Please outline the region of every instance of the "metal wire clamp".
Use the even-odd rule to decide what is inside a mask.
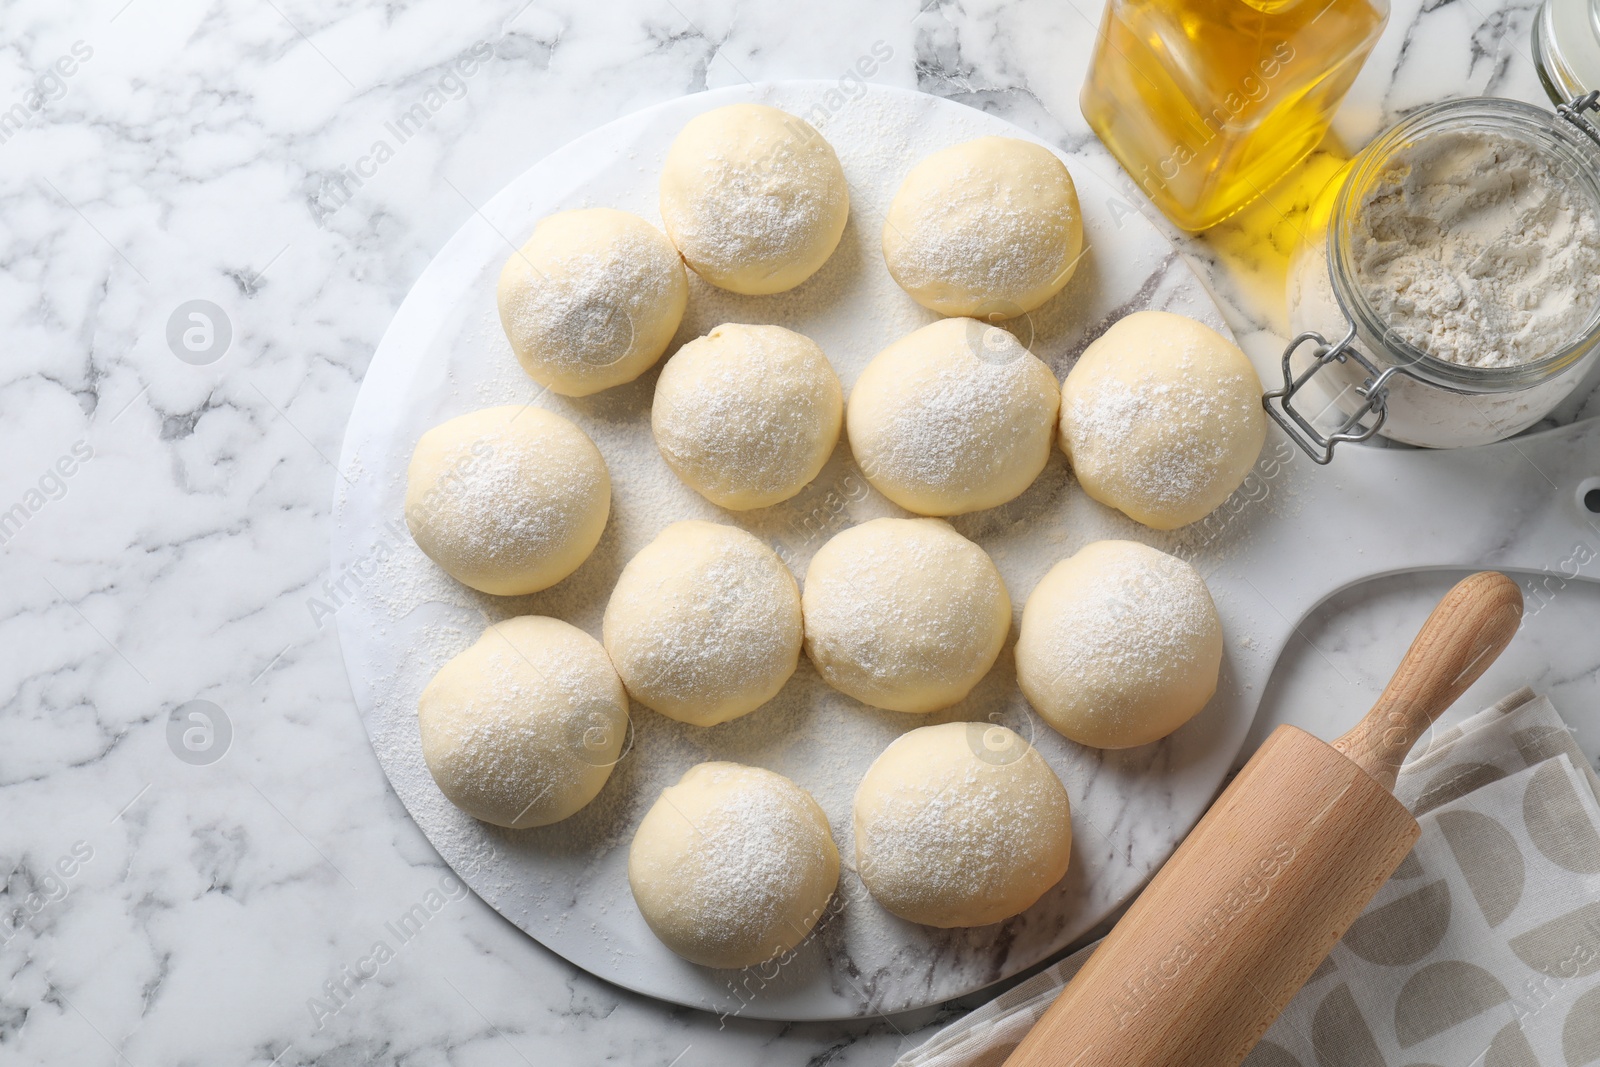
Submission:
[[[1557,105],[1556,111],[1563,118],[1575,126],[1592,141],[1600,146],[1600,129],[1583,114],[1587,111],[1600,111],[1600,91],[1592,91],[1584,95],[1577,97],[1568,104]]]
[[[1281,362],[1283,387],[1263,393],[1263,407],[1299,447],[1319,465],[1329,464],[1336,445],[1346,442],[1363,442],[1373,437],[1385,422],[1389,380],[1397,375],[1409,373],[1401,366],[1390,366],[1380,371],[1374,363],[1353,347],[1357,329],[1353,326],[1337,344],[1330,345],[1325,337],[1313,330],[1300,334],[1285,349]],[[1330,364],[1353,360],[1368,373],[1362,385],[1353,389],[1363,402],[1331,433],[1323,433],[1294,405],[1293,398],[1309,380]],[[1309,342],[1314,345],[1311,364],[1302,372],[1295,374],[1291,361],[1296,351]],[[1369,426],[1361,420],[1375,415]]]

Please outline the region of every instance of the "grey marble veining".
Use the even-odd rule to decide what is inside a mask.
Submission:
[[[444,242],[498,190],[549,151],[625,112],[703,88],[790,77],[837,77],[879,39],[895,50],[875,80],[968,102],[1090,157],[1101,177],[1118,181],[1116,167],[1081,123],[1076,100],[1099,7],[1088,0],[785,5],[676,0],[361,3],[18,0],[0,11],[0,188],[0,310],[8,346],[0,368],[0,506],[24,510],[4,531],[0,611],[4,731],[0,752],[0,855],[7,919],[0,937],[0,1060],[7,1063],[174,1064],[886,1064],[959,1005],[853,1024],[764,1024],[666,1007],[582,975],[441,879],[445,870],[389,790],[355,713],[330,619],[313,608],[342,596],[328,567],[329,513],[343,428],[371,353],[407,291]],[[1489,92],[1541,102],[1527,47],[1533,4],[1423,4],[1403,1],[1335,126],[1357,145],[1407,111],[1436,99]],[[1257,730],[1290,720],[1331,735],[1369,702],[1447,576],[1424,573],[1344,590],[1302,624],[1269,683]],[[1593,638],[1600,598],[1591,582],[1558,584],[1478,690],[1485,699],[1523,682],[1549,690],[1592,756],[1600,745],[1600,661]],[[1303,202],[1293,190],[1180,249],[1211,286],[1247,351],[1270,363],[1282,341],[1281,261]],[[219,308],[232,336],[214,363],[181,362],[167,341],[173,313],[199,299]],[[483,43],[491,54],[467,75],[456,65]],[[387,126],[423,106],[403,143]],[[390,930],[421,904],[426,922]],[[1350,531],[1351,552],[1377,531]]]

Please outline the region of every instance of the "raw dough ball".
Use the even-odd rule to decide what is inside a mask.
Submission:
[[[455,579],[483,592],[510,596],[543,590],[570,575],[593,551],[605,526],[610,510],[610,477],[602,455],[583,431],[563,417],[532,406],[504,406],[477,411],[448,421],[426,432],[419,440],[410,463],[405,504],[407,526],[420,549]]]
[[[802,943],[825,910],[838,882],[840,860],[826,817],[811,796],[787,778],[767,770],[726,762],[707,762],[691,768],[676,784],[666,789],[641,822],[630,846],[628,875],[636,903],[651,929],[667,947],[695,964],[735,969],[761,963]]]
[[[1248,358],[1234,345],[1205,325],[1177,314],[1146,310],[1122,318],[1086,349],[1062,386],[1061,443],[1086,494],[1150,527],[1167,531],[1202,519],[1230,496],[1252,468],[1264,443],[1266,427],[1260,380]]]
[[[892,201],[883,230],[883,254],[891,275],[919,304],[945,315],[980,317],[992,322],[1033,310],[1057,293],[1072,276],[1083,248],[1081,212],[1074,185],[1066,166],[1046,148],[1023,140],[989,136],[934,152],[911,169]]]
[[[682,521],[668,526],[626,565],[607,605],[603,623],[603,644],[630,694],[641,703],[677,721],[708,727],[747,714],[775,696],[796,669],[802,645],[802,621],[799,590],[791,572],[771,548],[744,530],[702,521]]]
[[[669,148],[661,179],[661,212],[669,236],[691,268],[713,285],[741,294],[760,295],[785,291],[805,281],[828,259],[842,237],[849,211],[848,186],[835,152],[818,131],[803,120],[773,107],[738,103],[710,111],[691,119]]]
[[[1019,496],[1042,472],[1053,446],[1060,395],[1054,374],[1007,331],[973,319],[944,319],[917,330],[879,353],[861,374],[848,399],[848,435],[855,458],[871,484],[901,507],[925,515],[954,515],[996,506]]]
[[[1190,564],[1142,544],[1125,541],[1094,542],[1051,568],[1027,600],[1015,652],[1019,686],[1035,710],[1055,729],[1072,740],[1092,747],[1118,749],[1150,743],[1178,729],[1206,705],[1216,688],[1223,649],[1222,627],[1204,580]]]
[[[497,298],[502,325],[524,370],[534,380],[565,396],[584,396],[635,379],[661,356],[680,324],[687,303],[687,277],[677,251],[659,230],[634,214],[601,208],[562,212],[540,220],[526,244],[506,261],[499,278]]]
[[[524,615],[491,625],[477,642],[445,664],[420,694],[418,717],[424,759],[439,788],[451,802],[476,819],[511,828],[542,826],[567,818],[595,799],[621,755],[628,724],[627,697],[600,643],[569,624],[549,618]]]
[[[984,550],[940,520],[880,518],[841,532],[819,548],[808,567],[802,599],[806,651],[827,684],[871,706],[919,714],[946,707],[964,698],[995,662],[1011,626],[1011,602],[998,570]]]
[[[855,856],[858,874],[875,900],[892,913],[913,922],[942,928],[979,926],[997,922],[1026,910],[1063,877],[1069,865],[1072,837],[1069,798],[1058,777],[1029,743],[1006,727],[987,723],[954,722],[912,730],[892,743],[871,765],[857,790],[854,803]]]
[[[656,386],[651,425],[663,456],[681,480],[715,504],[735,511],[765,507],[793,497],[817,476],[838,442],[843,404],[841,384],[821,349],[807,337],[777,326],[724,324],[679,349],[664,367]]]

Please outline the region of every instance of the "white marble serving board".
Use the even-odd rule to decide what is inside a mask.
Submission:
[[[1074,746],[1040,724],[1015,690],[1010,651],[966,702],[919,719],[866,708],[824,687],[806,662],[778,699],[754,714],[708,731],[680,725],[635,705],[631,746],[596,803],[563,824],[513,833],[469,820],[441,797],[422,763],[415,722],[416,696],[434,671],[496,619],[529,612],[562,618],[597,636],[606,598],[622,565],[671,521],[699,517],[741,525],[774,543],[798,575],[826,537],[863,519],[901,512],[867,487],[843,443],[816,483],[791,502],[753,514],[720,511],[679,484],[660,459],[648,429],[655,370],[630,385],[577,401],[539,392],[514,362],[494,311],[494,281],[505,258],[544,214],[578,206],[619,206],[657,222],[656,175],[668,143],[692,115],[750,98],[813,117],[837,149],[851,183],[852,219],[837,254],[806,286],[771,298],[734,297],[692,280],[690,307],[676,345],[724,321],[779,322],[818,340],[848,388],[879,348],[935,317],[899,292],[883,267],[876,234],[902,173],[930,150],[987,133],[1033,138],[995,117],[926,95],[874,87],[851,101],[830,82],[789,82],[700,93],[620,119],[548,156],[476,213],[419,278],[375,354],[350,420],[340,465],[332,571],[361,589],[337,614],[343,653],[368,734],[397,794],[443,857],[479,895],[516,925],[578,966],[619,985],[684,1005],[749,1017],[799,1020],[868,1016],[936,1003],[1000,980],[1068,947],[1125,902],[1164,860],[1214,796],[1247,731],[1268,672],[1296,622],[1327,593],[1372,574],[1419,566],[1477,565],[1514,550],[1503,515],[1476,528],[1483,484],[1528,484],[1528,508],[1552,506],[1544,482],[1483,479],[1484,465],[1529,463],[1515,445],[1475,451],[1478,457],[1348,449],[1335,473],[1315,471],[1274,433],[1255,473],[1214,519],[1171,535],[1147,530],[1086,499],[1057,454],[1033,488],[1009,505],[953,521],[996,558],[1018,612],[1044,570],[1088,541],[1106,537],[1136,538],[1191,559],[1207,577],[1224,621],[1228,646],[1219,693],[1201,716],[1160,745],[1107,754]],[[1032,909],[1005,923],[969,931],[937,931],[901,922],[874,905],[851,870],[850,798],[863,770],[891,739],[917,724],[991,717],[1029,735],[1065,782],[1073,802],[1075,841],[1070,874]],[[650,802],[688,767],[705,759],[731,759],[777,769],[811,791],[829,815],[845,864],[840,907],[792,962],[774,972],[713,972],[684,962],[655,941],[635,909],[624,876],[628,840]],[[405,469],[414,440],[430,425],[481,406],[532,401],[572,418],[596,440],[614,475],[613,517],[593,557],[566,582],[535,596],[505,600],[476,594],[443,576],[406,537],[401,510]],[[1016,328],[1061,377],[1087,342],[1123,313],[1153,307],[1187,313],[1227,332],[1203,286],[1153,227],[1083,163],[1067,154],[1083,202],[1088,253],[1065,293]],[[1397,498],[1410,512],[1433,492],[1438,535],[1348,544],[1342,531],[1381,529]],[[1563,471],[1596,451],[1564,430],[1546,440],[1545,464]],[[1547,518],[1525,555],[1542,567],[1566,532]]]

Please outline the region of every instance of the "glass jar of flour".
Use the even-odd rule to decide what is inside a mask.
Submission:
[[[1518,101],[1484,98],[1443,102],[1415,113],[1370,144],[1326,187],[1313,206],[1288,270],[1288,306],[1295,338],[1283,354],[1283,386],[1266,394],[1268,411],[1316,462],[1327,463],[1336,444],[1382,436],[1425,447],[1459,447],[1501,440],[1538,422],[1573,391],[1600,352],[1600,132],[1585,117],[1597,104],[1593,94],[1553,113]]]

